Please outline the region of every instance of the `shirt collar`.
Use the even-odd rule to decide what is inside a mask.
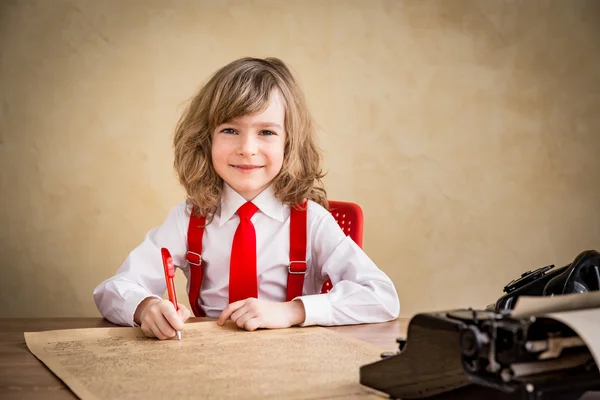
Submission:
[[[284,220],[284,204],[275,196],[273,187],[270,185],[251,201],[261,212],[269,217],[281,222]],[[225,222],[229,221],[241,206],[246,203],[246,200],[238,193],[226,183],[224,183],[221,200],[220,211],[219,226],[222,226]]]

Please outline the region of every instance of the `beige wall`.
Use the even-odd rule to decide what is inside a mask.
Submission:
[[[212,71],[239,56],[279,56],[291,65],[302,83],[321,131],[330,198],[355,201],[362,205],[366,217],[364,249],[396,283],[405,317],[420,311],[468,306],[483,307],[497,298],[504,284],[522,271],[551,263],[566,264],[585,248],[600,248],[600,1],[365,1],[139,1],[95,0],[4,1],[0,4],[0,172],[1,179],[0,236],[1,277],[0,316],[97,316],[91,293],[96,284],[111,275],[148,230],[162,221],[169,209],[184,198],[172,170],[171,136],[184,103]],[[180,298],[185,284],[179,274]]]

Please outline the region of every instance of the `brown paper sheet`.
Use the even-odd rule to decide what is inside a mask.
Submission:
[[[555,296],[520,296],[511,315],[516,318],[526,317],[543,313],[569,311],[576,310],[600,308],[600,291],[596,291],[584,294],[571,294]]]
[[[531,316],[552,318],[565,324],[575,331],[585,343],[592,354],[597,365],[600,366],[600,292],[596,291],[584,294],[574,294],[554,296],[523,296],[519,297],[511,316],[515,318],[526,318]]]
[[[350,338],[321,327],[245,332],[232,324],[221,328],[214,322],[187,323],[181,342],[175,339],[163,341],[146,338],[139,328],[106,328],[78,329],[25,333],[25,339],[29,350],[51,370],[81,399],[171,399],[175,398],[222,399],[234,398],[339,399],[367,398],[382,399],[381,395],[359,384],[359,366],[380,360],[381,348]]]

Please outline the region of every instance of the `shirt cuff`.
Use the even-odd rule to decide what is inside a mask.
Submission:
[[[142,291],[136,291],[128,295],[125,301],[123,309],[123,318],[129,326],[138,327],[140,326],[134,321],[134,315],[137,308],[141,302],[147,298],[152,297],[162,299],[161,297]]]
[[[332,325],[331,316],[331,304],[327,294],[319,294],[315,295],[311,295],[298,297],[294,300],[298,299],[303,302],[306,317],[304,322],[299,325],[303,327],[315,325],[329,326]]]

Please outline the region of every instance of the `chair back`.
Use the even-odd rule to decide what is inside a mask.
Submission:
[[[345,234],[349,236],[358,246],[362,248],[363,234],[363,214],[362,210],[358,204],[350,202],[337,201],[329,200],[329,210],[332,215]],[[332,287],[332,283],[329,278],[323,285],[321,289],[322,294],[328,293]]]
[[[351,237],[351,238],[358,246],[362,248],[363,236],[363,213],[361,208],[357,203],[339,201],[329,200],[329,210],[345,234]]]

